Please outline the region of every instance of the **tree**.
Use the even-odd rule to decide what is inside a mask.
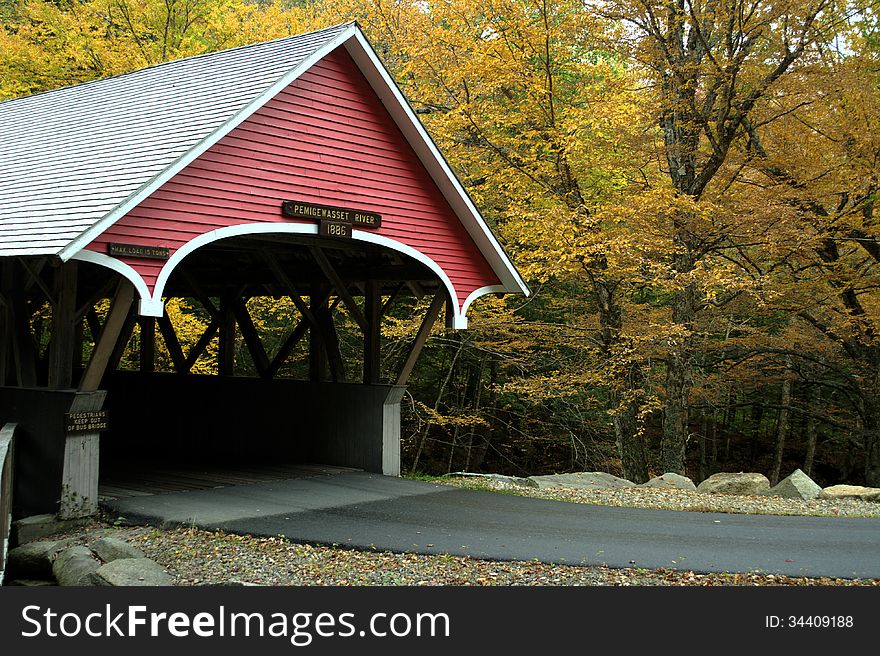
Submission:
[[[829,38],[827,25],[835,6],[828,0],[771,2],[734,0],[725,4],[700,0],[613,0],[596,8],[599,13],[628,24],[634,32],[630,52],[654,85],[656,96],[655,120],[661,131],[668,188],[678,206],[671,217],[669,263],[672,278],[671,337],[667,354],[661,463],[663,470],[684,473],[686,444],[689,436],[689,408],[695,368],[694,332],[699,313],[710,304],[706,281],[707,261],[718,249],[729,245],[731,221],[712,207],[724,192],[723,170],[733,147],[748,137],[756,113],[769,101],[779,82]]]

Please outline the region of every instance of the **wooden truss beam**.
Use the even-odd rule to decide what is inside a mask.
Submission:
[[[156,319],[156,323],[159,329],[169,353],[175,371],[179,373],[184,373],[186,359],[175,330],[166,310],[162,315]]]
[[[322,250],[312,245],[309,249],[313,257],[330,283],[334,287],[335,291],[342,299],[352,317],[357,323],[363,332],[367,332],[368,325],[363,313],[348,290],[348,286],[343,282]]]
[[[134,321],[131,311],[133,303],[135,290],[131,283],[123,278],[119,283],[110,308],[108,315],[79,385],[79,390],[85,392],[96,391],[117,349],[120,338],[124,336],[124,329],[129,322],[133,327]]]
[[[401,369],[399,373],[395,384],[401,386],[406,384],[420,354],[430,334],[431,330],[446,302],[446,295],[438,290],[422,322]]]
[[[75,318],[77,289],[77,262],[71,261],[62,264],[55,269],[55,291],[52,315],[52,335],[49,350],[48,379],[47,384],[50,389],[69,389],[72,384],[73,365],[76,337]]]
[[[251,317],[246,305],[246,299],[238,297],[231,303],[231,309],[256,368],[259,376],[264,377],[269,367],[270,363],[267,354]]]

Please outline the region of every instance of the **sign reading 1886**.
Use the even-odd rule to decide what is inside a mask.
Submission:
[[[283,214],[290,217],[314,219],[320,222],[319,234],[323,236],[351,238],[353,226],[371,228],[377,228],[381,226],[382,218],[380,214],[361,210],[321,205],[297,201],[284,201],[282,205]]]

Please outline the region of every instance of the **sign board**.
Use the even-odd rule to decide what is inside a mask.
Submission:
[[[147,246],[130,244],[110,243],[108,246],[108,254],[115,257],[132,257],[152,259],[160,259],[167,260],[169,257],[169,249],[164,247]]]
[[[69,434],[100,432],[108,430],[109,426],[107,414],[105,410],[83,412],[69,413],[64,415],[65,425],[65,432]]]
[[[283,201],[282,206],[282,213],[287,216],[295,218],[317,219],[320,223],[319,235],[342,238],[352,238],[352,227],[377,228],[381,226],[382,218],[380,214],[363,210],[322,205],[297,201]]]

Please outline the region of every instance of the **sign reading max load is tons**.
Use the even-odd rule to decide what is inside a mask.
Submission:
[[[283,215],[298,218],[316,219],[320,222],[319,234],[323,236],[351,238],[353,226],[372,228],[377,228],[381,226],[382,218],[380,214],[361,210],[308,203],[297,201],[283,201],[282,206]]]

